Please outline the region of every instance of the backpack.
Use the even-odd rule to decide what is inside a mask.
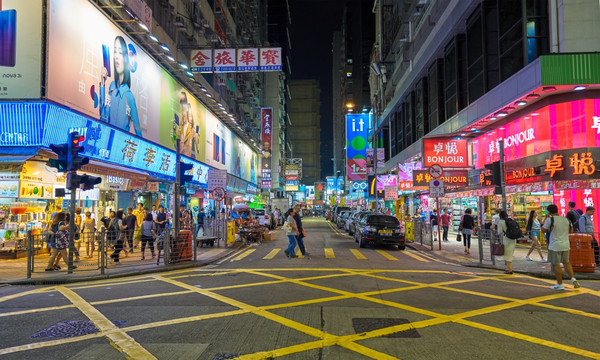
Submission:
[[[574,210],[570,210],[567,214],[567,218],[571,224],[575,233],[580,231],[579,226],[579,220],[580,216],[578,212]],[[573,220],[575,221],[571,221],[571,218],[575,219]]]
[[[505,236],[510,239],[519,239],[523,237],[523,233],[520,227],[517,222],[509,218],[505,220],[506,226],[507,228],[505,232]]]

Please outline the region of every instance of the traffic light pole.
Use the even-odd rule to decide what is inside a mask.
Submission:
[[[500,160],[499,158],[500,176],[500,184],[501,190],[502,204],[502,208],[503,210],[509,212],[507,211],[506,192],[505,182],[504,169],[504,147],[503,143],[504,143],[503,139],[499,139],[499,152]]]
[[[173,237],[174,239],[178,238],[179,234],[179,219],[180,185],[180,139],[177,137],[175,147],[176,145],[176,168],[175,175],[176,173],[176,178],[174,186],[174,207],[173,212],[174,210],[173,219]]]
[[[75,249],[74,243],[75,225],[75,211],[76,193],[76,189],[71,189],[70,198],[70,207],[69,214],[70,212],[69,227],[69,240],[68,263],[68,272],[69,274],[73,273],[73,256]],[[70,171],[68,176],[72,176],[76,175],[76,171]]]

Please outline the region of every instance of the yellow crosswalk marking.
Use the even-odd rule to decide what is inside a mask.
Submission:
[[[385,251],[381,250],[376,250],[376,252],[377,252],[383,256],[387,259],[391,261],[396,261],[399,260],[395,257],[389,254]]]
[[[255,249],[248,249],[248,250],[242,253],[236,257],[230,260],[232,262],[234,261],[238,261],[243,259],[255,251],[257,250]]]
[[[350,250],[357,259],[361,260],[365,260],[367,259],[359,250],[355,249],[350,249]]]
[[[326,248],[324,249],[325,255],[325,257],[330,259],[335,258],[335,256],[332,248]]]
[[[280,249],[277,248],[272,250],[264,257],[262,258],[267,260],[272,259],[279,253]]]
[[[425,259],[425,258],[412,253],[408,251],[403,251],[403,253],[419,261],[424,262],[430,262],[429,260]]]

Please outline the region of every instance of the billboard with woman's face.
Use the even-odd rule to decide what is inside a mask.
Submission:
[[[236,136],[137,44],[107,18],[90,2],[83,0],[51,0],[49,4],[48,88],[47,93],[49,99],[69,107],[121,130],[126,131],[167,148],[174,149],[174,139],[178,137],[182,154],[218,168],[226,169],[233,174],[255,183],[258,160],[256,153]]]

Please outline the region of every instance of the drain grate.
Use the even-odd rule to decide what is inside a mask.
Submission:
[[[214,360],[219,360],[234,359],[240,356],[241,354],[219,353],[218,355],[217,353],[213,359]]]
[[[356,333],[362,333],[380,329],[393,326],[400,325],[408,324],[411,322],[407,319],[393,318],[353,318],[352,321],[353,327]],[[387,335],[382,337],[389,338],[419,338],[421,337],[417,330],[413,328],[411,329]]]
[[[36,333],[30,336],[32,338],[67,338],[92,334],[98,332],[98,330],[90,320],[80,320],[78,321],[68,321],[60,322]],[[117,320],[112,322],[115,326],[120,327],[124,326],[127,322],[127,320]]]

